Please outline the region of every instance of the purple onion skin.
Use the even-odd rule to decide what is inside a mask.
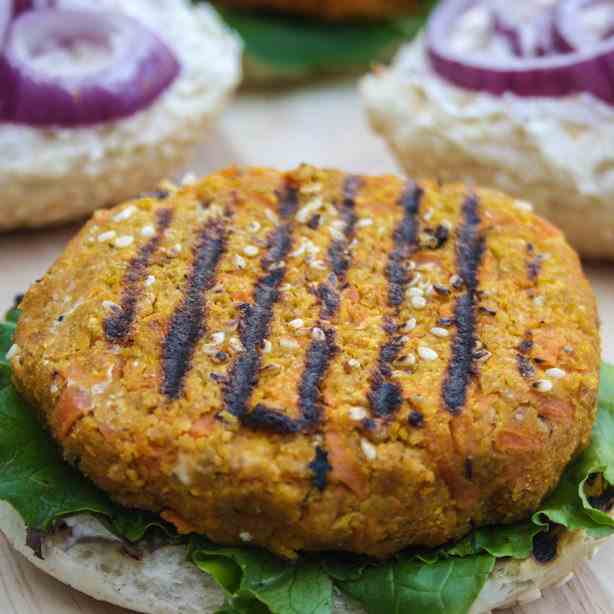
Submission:
[[[0,83],[11,84],[0,118],[4,121],[36,127],[66,127],[91,126],[129,117],[149,107],[174,81],[180,73],[181,68],[175,56],[157,36],[139,25],[136,35],[148,36],[149,52],[132,69],[128,78],[121,82],[114,80],[112,88],[105,85],[110,79],[98,76],[76,79],[72,85],[57,77],[46,78],[37,71],[28,70],[29,66],[20,66],[10,53],[5,54],[4,62],[0,62]],[[36,11],[22,16],[18,19],[29,19],[40,12]]]
[[[15,83],[14,95],[9,99],[7,114],[11,122],[37,127],[50,126],[67,127],[90,126],[129,117],[149,107],[158,97],[161,91],[168,88],[180,72],[180,66],[174,58],[162,53],[158,60],[151,59],[140,66],[143,84],[151,81],[151,75],[163,70],[169,75],[163,82],[157,82],[157,88],[132,89],[128,83],[121,98],[116,91],[110,91],[104,87],[88,86],[88,97],[80,97],[78,92],[59,91],[53,84],[43,84],[29,78],[18,75],[12,67],[7,67],[8,78]]]
[[[590,94],[609,105],[614,106],[614,40],[601,41],[595,48],[594,54],[587,57],[587,50],[583,49],[581,55],[574,49],[561,49],[562,42],[555,29],[553,46],[556,51],[528,58],[511,56],[508,63],[500,62],[494,65],[487,56],[483,61],[479,56],[461,57],[450,50],[446,42],[457,18],[463,11],[479,3],[479,0],[443,0],[432,16],[427,27],[427,54],[433,70],[444,80],[467,90],[485,92],[498,97],[508,93],[523,97],[546,97],[555,98],[584,93]]]

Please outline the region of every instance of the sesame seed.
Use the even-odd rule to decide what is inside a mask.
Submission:
[[[281,338],[279,344],[280,342],[280,346],[286,349],[297,349],[299,346],[298,342],[292,339],[286,338]]]
[[[190,185],[196,183],[197,179],[194,173],[190,172],[186,172],[188,173],[185,173],[180,182],[182,186]]]
[[[234,258],[234,263],[238,268],[242,269],[246,267],[246,260],[241,256],[237,254],[236,254]]]
[[[402,330],[405,332],[409,332],[414,331],[417,325],[417,321],[416,318],[410,318],[404,325]]]
[[[176,243],[173,247],[173,252],[177,254],[181,252],[182,250],[182,245],[178,243]]]
[[[116,232],[112,230],[110,230],[100,234],[98,237],[98,241],[101,242],[107,242],[115,238],[116,234]]]
[[[403,356],[400,361],[402,365],[412,366],[416,364],[416,358],[414,354],[409,353]]]
[[[449,279],[449,283],[455,288],[457,289],[461,287],[462,286],[464,282],[462,278],[458,275],[457,274],[453,274]]]
[[[545,371],[545,375],[551,378],[558,379],[562,379],[566,376],[566,372],[563,370],[559,368],[550,368]]]
[[[326,340],[326,336],[324,332],[321,328],[315,327],[314,327],[312,331],[312,338],[317,341],[324,341]]]
[[[314,183],[303,185],[300,189],[301,192],[307,194],[314,193],[318,192],[322,190],[322,184],[319,182],[314,182]]]
[[[240,540],[244,542],[251,542],[253,538],[251,534],[246,531],[242,531],[239,535]]]
[[[117,304],[111,301],[107,300],[106,300],[102,302],[103,309],[112,310],[119,307]]]
[[[12,344],[10,348],[6,354],[6,359],[10,360],[18,354],[19,350],[19,348],[17,344]]]
[[[263,352],[266,353],[270,353],[272,350],[272,344],[270,340],[266,339],[265,339],[263,343]]]
[[[292,289],[293,288],[292,284],[288,283],[282,284],[279,289],[280,292],[286,292]]]
[[[244,350],[244,349],[243,345],[238,337],[231,337],[229,341],[229,344],[231,348],[235,351],[240,352]]]
[[[59,390],[59,386],[55,383],[50,386],[50,393],[52,394],[56,394]]]
[[[291,328],[298,329],[302,328],[304,326],[304,322],[302,319],[298,318],[289,322],[289,325]]]
[[[427,222],[431,220],[433,216],[433,211],[434,210],[430,209],[426,211],[423,216],[423,220]]]
[[[144,283],[146,287],[148,287],[152,285],[156,282],[156,278],[152,275],[149,275],[146,279]]]
[[[278,223],[279,219],[276,213],[272,210],[268,208],[266,208],[264,212],[268,220],[274,224]]]
[[[533,386],[535,389],[541,392],[548,392],[552,390],[553,386],[552,382],[549,380],[544,380],[539,380],[534,383]]]
[[[448,337],[449,333],[447,329],[440,327],[435,327],[431,329],[431,333],[436,336],[439,337]]]
[[[492,357],[492,353],[487,350],[479,350],[473,354],[474,359],[478,362],[483,363],[487,361]]]
[[[361,448],[364,454],[368,460],[374,460],[377,456],[377,451],[375,447],[367,440],[363,438],[361,441]]]
[[[130,205],[118,213],[112,219],[117,222],[124,221],[130,218],[136,211],[136,207],[134,205]]]
[[[347,365],[352,368],[360,368],[361,366],[361,362],[354,358],[351,358],[347,360]]]
[[[261,225],[258,221],[254,220],[250,222],[249,226],[249,230],[254,233],[256,233],[261,229]]]
[[[249,257],[253,257],[257,255],[258,255],[259,251],[258,247],[251,245],[246,245],[243,250],[245,254]]]
[[[532,212],[534,209],[532,204],[526,201],[520,200],[515,200],[513,204],[516,209],[521,210],[527,212]]]
[[[418,353],[420,357],[424,360],[429,361],[434,361],[439,357],[437,352],[428,347],[424,346],[420,346],[418,349]]]
[[[143,227],[142,226],[140,233],[142,236],[147,237],[151,237],[155,235],[155,227],[152,225],[147,225]]]
[[[320,260],[311,260],[308,265],[312,268],[320,270],[325,270],[326,268],[325,263]]]
[[[413,307],[417,309],[422,309],[426,307],[427,303],[426,299],[424,297],[420,296],[412,296],[411,301]]]
[[[356,421],[360,421],[367,418],[368,414],[365,408],[357,406],[353,407],[350,407],[349,411],[349,415],[351,419]]]
[[[533,304],[538,307],[543,307],[545,303],[545,300],[543,296],[537,296],[533,298]]]
[[[211,337],[213,343],[219,345],[223,343],[225,339],[225,332],[221,331],[219,332],[213,333]]]
[[[356,223],[356,228],[365,228],[371,226],[373,223],[373,219],[369,218],[363,218]]]
[[[130,246],[133,242],[134,240],[133,236],[129,235],[119,236],[114,242],[114,246],[121,248]]]
[[[323,205],[323,201],[320,196],[316,196],[308,203],[301,208],[296,215],[296,219],[301,223],[305,223],[309,220],[312,215],[321,209]]]
[[[421,287],[424,293],[428,296],[430,296],[434,294],[434,285],[428,282],[426,282],[421,285]]]
[[[344,239],[344,236],[342,232],[336,228],[331,226],[329,229],[329,232],[334,239],[339,241]]]

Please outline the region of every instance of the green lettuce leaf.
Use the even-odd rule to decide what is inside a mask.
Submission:
[[[12,322],[8,322],[0,323],[0,389],[9,384],[10,382],[10,366],[6,355],[13,343],[13,337],[15,332],[16,324]]]
[[[466,614],[486,581],[497,558],[509,557],[522,559],[531,555],[534,535],[548,529],[550,521],[571,529],[583,528],[598,538],[614,533],[614,524],[608,515],[593,507],[585,492],[585,484],[597,475],[603,476],[609,485],[614,485],[614,367],[603,365],[598,414],[590,447],[567,468],[557,488],[528,523],[503,527],[487,527],[475,531],[459,542],[431,551],[404,552],[381,564],[366,558],[332,553],[301,557],[295,562],[284,561],[263,550],[216,546],[200,535],[190,539],[189,557],[203,572],[212,576],[225,592],[226,602],[218,614],[329,614],[332,610],[332,584],[363,605],[369,614],[382,612]],[[133,542],[146,538],[149,530],[162,530],[179,541],[172,529],[157,516],[121,507],[63,460],[61,452],[37,420],[33,410],[19,396],[8,378],[0,383],[0,499],[10,502],[31,529],[48,530],[60,517],[81,512],[95,513],[118,535]],[[6,354],[13,341],[15,322],[0,324],[0,364],[5,366],[5,375],[10,375]]]
[[[362,604],[369,614],[425,614],[466,614],[482,589],[495,564],[495,557],[485,554],[458,558],[441,559],[431,564],[425,564],[413,557],[399,559],[365,569],[359,579],[336,583],[342,591]]]
[[[369,21],[329,22],[306,18],[295,15],[263,12],[254,12],[218,6],[219,12],[228,25],[240,35],[245,45],[246,56],[252,61],[286,73],[300,75],[367,67],[371,62],[387,60],[401,43],[412,38],[423,26],[435,1],[422,2],[419,14],[392,20],[373,22]]]
[[[264,551],[247,548],[227,548],[214,545],[202,538],[195,538],[192,543],[190,555],[193,562],[203,571],[211,575],[225,591],[227,599],[223,612],[259,613],[266,612],[273,614],[330,614],[332,607],[332,580],[323,570],[319,560],[305,557],[293,562],[284,561]]]

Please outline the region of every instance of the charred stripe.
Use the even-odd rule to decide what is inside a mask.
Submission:
[[[194,259],[184,292],[184,298],[171,317],[167,334],[163,342],[162,355],[163,378],[162,391],[169,399],[177,399],[181,395],[185,378],[190,368],[195,347],[205,331],[205,292],[215,284],[215,275],[217,267],[226,247],[225,227],[221,220],[214,220],[206,223],[200,231],[193,249]]]
[[[120,304],[109,317],[105,319],[103,326],[107,340],[118,343],[124,342],[127,338],[133,325],[138,301],[143,289],[143,284],[151,258],[158,248],[165,232],[172,220],[172,209],[164,208],[156,211],[157,222],[156,227],[156,234],[145,244],[141,247],[136,255],[131,259],[123,279],[123,290]]]
[[[418,218],[422,193],[421,188],[411,182],[404,190],[398,202],[403,211],[403,218],[393,231],[393,248],[388,257],[386,272],[388,283],[388,302],[396,311],[403,302],[407,285],[409,281],[409,272],[407,268],[407,262],[418,248]],[[368,397],[371,410],[374,415],[381,418],[388,417],[398,411],[402,403],[402,392],[398,384],[390,381],[392,373],[391,365],[396,360],[404,345],[404,337],[397,335],[398,323],[392,319],[387,319],[384,325],[388,340],[380,347],[377,366],[371,378],[371,385]]]
[[[418,217],[421,199],[423,193],[421,188],[412,183],[405,190],[399,202],[404,214],[401,223],[395,228],[393,237],[394,247],[388,258],[386,272],[389,287],[388,298],[390,306],[397,307],[403,302],[406,287],[409,281],[409,273],[407,269],[407,262],[411,256],[418,248]]]
[[[292,246],[292,225],[289,220],[273,229],[268,238],[267,252],[260,263],[264,273],[258,280],[254,290],[252,303],[242,306],[239,327],[240,337],[244,350],[233,363],[224,384],[223,395],[225,406],[232,414],[242,419],[249,426],[256,427],[254,421],[258,422],[258,415],[266,416],[264,406],[253,420],[248,417],[248,402],[257,383],[261,366],[261,350],[268,333],[273,313],[273,308],[280,296],[279,288],[285,276],[286,270],[284,262]],[[278,213],[282,219],[287,220],[294,214],[298,205],[298,190],[293,186],[287,184],[277,192],[278,202]],[[277,424],[273,418],[267,420],[267,424]]]
[[[442,395],[446,409],[454,415],[459,414],[465,405],[468,387],[473,371],[474,354],[476,347],[476,339],[478,284],[478,273],[484,251],[484,239],[480,230],[479,202],[475,195],[470,195],[465,199],[462,209],[463,222],[459,232],[457,247],[457,274],[464,281],[465,291],[456,302],[454,316],[456,331],[452,346],[452,355],[444,381]]]

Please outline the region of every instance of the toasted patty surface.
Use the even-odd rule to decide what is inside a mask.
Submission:
[[[358,18],[376,19],[411,13],[419,3],[415,0],[333,0],[329,1],[317,0],[219,0],[221,5],[250,9],[262,9],[301,14],[307,16],[334,20]]]
[[[391,177],[364,177],[303,166],[289,173],[257,168],[232,168],[170,193],[156,193],[95,214],[48,273],[24,296],[12,362],[16,386],[31,400],[70,460],[122,504],[157,511],[183,531],[198,531],[222,543],[252,542],[289,557],[301,549],[338,549],[384,556],[410,545],[435,546],[461,536],[475,527],[524,519],[557,483],[566,464],[589,440],[596,409],[599,345],[595,300],[574,253],[558,230],[529,211],[527,205],[491,191]]]

